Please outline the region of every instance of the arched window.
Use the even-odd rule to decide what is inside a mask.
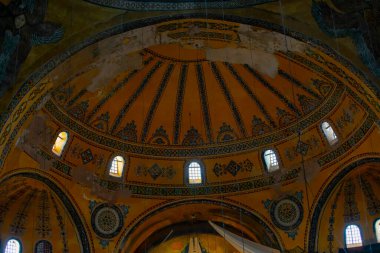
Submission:
[[[121,156],[115,156],[112,161],[109,171],[109,175],[115,177],[121,177],[122,175],[125,162],[123,157]]]
[[[196,161],[192,161],[186,165],[187,168],[188,184],[201,184],[203,181],[202,174],[202,168],[200,163]]]
[[[62,156],[61,155],[67,142],[68,138],[68,133],[66,132],[60,132],[52,148],[52,152],[58,156]]]
[[[52,244],[49,242],[45,240],[42,240],[38,242],[37,243],[35,247],[35,253],[52,253]]]
[[[275,171],[279,169],[279,163],[276,152],[274,150],[270,149],[265,151],[264,150],[263,156],[267,171],[270,172],[271,172]]]
[[[8,240],[6,245],[4,253],[20,253],[21,251],[21,246],[19,241],[15,239],[11,239],[9,240]]]
[[[356,225],[350,225],[346,227],[345,231],[346,247],[349,248],[358,247],[362,246],[362,242],[361,233],[359,227]]]
[[[330,145],[335,145],[333,144],[337,143],[338,139],[336,134],[332,127],[329,123],[325,121],[326,122],[322,122],[321,127],[324,134],[326,138]]]
[[[377,219],[375,222],[374,227],[377,240],[378,243],[380,243],[380,219]]]

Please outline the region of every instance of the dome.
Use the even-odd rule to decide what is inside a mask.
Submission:
[[[379,138],[380,100],[377,33],[379,8],[369,0],[360,8],[352,1],[267,1],[169,1],[39,0],[21,1],[11,0],[0,4],[4,21],[0,27],[0,215],[0,251],[8,252],[8,242],[20,243],[19,253],[40,251],[42,244],[45,251],[61,252],[208,253],[233,253],[258,248],[272,252],[336,252],[377,251],[380,247],[379,173],[380,153]]]
[[[292,132],[301,131],[323,116],[313,117],[320,108],[334,99],[333,92],[339,92],[339,87],[316,69],[317,66],[303,62],[308,45],[289,37],[292,47],[287,49],[283,41],[283,35],[263,28],[229,22],[207,21],[210,27],[205,26],[206,20],[191,19],[163,23],[152,27],[130,31],[107,39],[89,47],[76,54],[63,66],[55,70],[53,75],[59,88],[54,94],[53,101],[70,118],[84,124],[93,131],[128,142],[131,148],[139,144],[157,146],[188,147],[214,146],[221,143],[251,143],[256,139],[282,131],[280,135],[284,136],[284,128]],[[272,43],[264,44],[264,38],[273,39]],[[308,118],[316,118],[310,122],[302,124]],[[249,40],[255,41],[249,45]],[[144,38],[138,36],[143,33]],[[329,110],[322,110],[327,114]]]

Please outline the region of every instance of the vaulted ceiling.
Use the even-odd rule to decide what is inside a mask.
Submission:
[[[213,220],[244,232],[252,240],[279,249],[297,252],[340,246],[336,242],[328,242],[325,237],[336,202],[342,215],[346,207],[342,189],[359,189],[353,196],[364,205],[359,210],[369,223],[380,213],[374,192],[379,190],[375,180],[378,176],[376,162],[380,156],[378,121],[380,113],[379,92],[375,75],[362,63],[351,39],[330,37],[321,30],[324,24],[315,14],[333,6],[332,1],[321,7],[314,1],[206,1],[176,1],[107,1],[99,0],[77,1],[49,1],[49,5],[7,5],[10,1],[1,1],[9,9],[31,16],[36,10],[41,16],[38,25],[32,26],[28,17],[23,26],[23,53],[0,63],[7,64],[9,72],[4,84],[9,88],[0,101],[0,107],[5,109],[0,126],[0,245],[5,239],[2,234],[11,234],[28,242],[47,237],[63,249],[67,240],[69,250],[90,252],[143,250],[145,240],[153,247],[166,238],[162,235],[192,222],[207,225],[207,220]],[[199,185],[188,185],[186,165],[193,160],[202,163],[203,183]],[[263,152],[270,147],[277,154],[280,170],[270,173],[264,165]],[[112,160],[116,155],[125,157],[125,165],[120,179],[108,175]],[[68,132],[68,141],[60,156],[51,151],[60,131]],[[331,145],[322,131],[320,124],[326,120],[334,130],[338,141]],[[14,27],[17,15],[7,13],[7,27]],[[341,216],[334,229],[338,234],[344,223]],[[114,218],[110,224],[97,218],[101,215]],[[61,217],[65,217],[64,227],[72,236],[62,233]],[[17,59],[24,62],[15,66],[10,59]],[[40,231],[51,231],[51,235],[43,236]]]

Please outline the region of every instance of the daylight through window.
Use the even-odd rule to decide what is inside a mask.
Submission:
[[[202,183],[202,179],[201,168],[200,164],[197,162],[191,162],[188,166],[188,172],[189,180],[189,184],[198,184]]]
[[[61,155],[67,142],[68,138],[68,133],[66,132],[60,132],[52,148],[52,152],[58,156],[62,156]]]
[[[351,225],[347,226],[345,231],[346,235],[346,244],[347,248],[358,247],[362,246],[362,240],[360,230],[358,226],[356,225]]]
[[[272,150],[266,150],[264,153],[264,159],[266,167],[268,172],[272,172],[278,170],[279,168],[279,164],[276,153]]]
[[[112,161],[109,171],[109,175],[116,177],[121,177],[123,172],[124,164],[124,158],[120,156],[116,156]]]
[[[338,140],[337,136],[334,131],[330,124],[327,122],[323,122],[321,126],[323,132],[326,138],[330,145],[331,145],[335,144]]]
[[[20,244],[17,240],[13,239],[11,239],[7,242],[4,253],[17,253],[21,252],[20,248]]]
[[[379,244],[380,242],[380,219],[378,219],[377,221],[376,219],[375,226],[375,230],[377,241]]]

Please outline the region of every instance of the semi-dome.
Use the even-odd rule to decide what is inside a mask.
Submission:
[[[25,252],[39,252],[43,249],[47,251],[52,248],[56,251],[67,252],[71,251],[78,252],[82,249],[81,242],[83,238],[80,231],[84,228],[81,220],[77,220],[78,217],[69,213],[74,210],[72,206],[67,209],[68,199],[59,188],[54,191],[55,185],[47,178],[44,179],[45,183],[35,179],[30,173],[20,173],[16,176],[13,176],[2,182],[0,202],[0,238],[4,243],[3,245],[10,240],[15,240],[20,244],[20,248]]]

